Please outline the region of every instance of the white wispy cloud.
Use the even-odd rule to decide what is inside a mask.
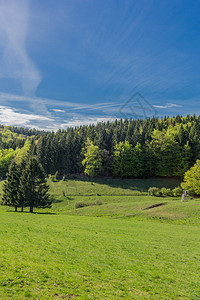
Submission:
[[[59,109],[51,109],[52,111],[60,113],[65,113],[65,110]]]
[[[153,105],[153,107],[161,109],[164,109],[176,107],[182,107],[182,105],[175,104],[171,103],[167,103],[166,105]]]
[[[4,106],[0,106],[0,123],[3,125],[8,125],[12,126],[13,125],[17,126],[30,127],[41,128],[41,124],[46,125],[50,122],[51,124],[54,120],[55,119],[51,118],[41,115],[31,114],[27,114],[19,112],[16,110],[10,107]]]
[[[28,113],[22,113],[15,109],[7,106],[0,106],[0,122],[2,125],[15,126],[40,129],[40,130],[55,131],[60,128],[65,129],[69,127],[82,126],[80,125],[96,124],[102,122],[112,121],[115,119],[111,116],[99,117],[100,116],[94,117],[88,117],[84,115],[80,114],[69,114],[68,117],[70,118],[61,122],[61,120],[56,120],[56,118],[50,118],[43,115],[39,115]]]
[[[183,113],[179,110],[183,105],[168,102],[164,105],[152,105],[143,101],[142,106],[134,99],[130,102],[124,101],[125,99],[120,102],[105,102],[94,104],[79,103],[66,101],[59,101],[55,99],[51,99],[35,97],[29,97],[4,93],[0,93],[0,102],[2,105],[0,108],[0,123],[4,125],[24,126],[26,127],[57,131],[60,128],[64,128],[90,124],[94,124],[101,122],[112,121],[117,118],[145,118],[153,115],[157,115],[156,109],[162,109],[162,115],[169,111],[170,108],[177,108],[177,113]],[[33,102],[38,108],[38,113],[34,112],[34,114],[30,108]],[[16,110],[15,106],[22,107],[17,109]],[[26,102],[26,111],[24,106]],[[46,107],[43,111],[42,107]]]
[[[113,118],[111,117],[92,117],[80,116],[79,118],[75,118],[67,120],[59,126],[63,129],[70,127],[80,126],[83,125],[96,124],[102,122],[113,121]]]
[[[29,0],[5,0],[0,0],[0,43],[3,54],[0,61],[0,77],[3,78],[15,79],[20,81],[23,91],[25,95],[34,95],[36,89],[41,81],[41,74],[32,60],[29,56],[27,51],[26,44],[26,40],[28,32],[29,10]]]
[[[33,102],[35,106],[39,106],[40,111],[41,110],[41,106],[50,107],[51,111],[64,112],[65,112],[65,110],[61,108],[65,108],[76,111],[84,111],[106,110],[113,110],[115,107],[118,111],[118,109],[123,103],[124,102],[117,103],[119,102],[104,102],[96,104],[86,103],[82,103],[65,101],[61,101],[54,99],[45,98],[37,97],[24,96],[0,92],[0,102],[6,104],[6,103],[19,102],[26,103],[32,106]],[[53,107],[56,107],[55,106],[60,107],[62,107],[58,109]]]

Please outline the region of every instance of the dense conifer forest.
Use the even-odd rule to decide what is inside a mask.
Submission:
[[[9,165],[13,159],[18,163],[26,156],[30,154],[36,156],[47,174],[55,174],[57,171],[59,175],[80,174],[86,173],[91,176],[99,175],[103,176],[136,177],[163,176],[182,176],[200,157],[199,144],[200,146],[200,117],[190,115],[183,117],[179,116],[174,117],[154,118],[144,120],[140,119],[120,120],[116,120],[113,122],[99,123],[96,125],[87,125],[54,132],[47,132],[21,128],[0,126],[0,174],[2,178],[5,177]],[[98,163],[94,166],[94,162]]]

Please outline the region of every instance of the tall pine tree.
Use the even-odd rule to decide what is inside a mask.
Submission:
[[[33,212],[33,208],[36,207],[50,207],[51,203],[50,198],[49,200],[48,190],[49,188],[46,181],[45,174],[45,173],[41,165],[35,157],[31,157],[27,163],[20,179],[20,188],[22,197],[24,201],[25,206],[29,206],[30,208],[30,212]]]
[[[15,162],[13,162],[10,166],[9,171],[7,175],[6,181],[4,182],[3,191],[2,205],[12,206],[15,207],[15,211],[17,211],[17,209],[20,205],[19,200],[19,193],[18,195],[19,190],[20,172],[19,168]]]

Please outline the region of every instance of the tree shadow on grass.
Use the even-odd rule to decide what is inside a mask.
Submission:
[[[20,211],[15,212],[14,210],[9,210],[11,209],[7,210],[6,212],[19,214],[45,214],[52,215],[56,215],[56,213],[50,212],[42,212],[34,211],[31,213],[31,212],[27,210],[28,211],[23,211],[23,212],[19,210]]]
[[[50,198],[52,204],[64,202],[62,201],[65,201],[59,198],[57,199],[58,198],[54,198],[56,197],[51,195]]]
[[[60,203],[64,201],[59,199],[55,199],[51,202],[54,203]]]
[[[56,215],[56,213],[50,212],[34,212],[31,214],[38,214],[41,215],[39,214],[44,215]],[[29,213],[31,212],[26,212]]]
[[[43,212],[35,211],[31,212],[27,210],[28,211],[22,211],[24,212],[19,211],[16,213],[29,214],[34,214],[49,215],[56,215],[56,213],[52,212]]]
[[[178,177],[160,177],[138,178],[122,178],[102,177],[98,177],[92,178],[92,179],[86,176],[75,176],[71,178],[70,177],[67,179],[74,181],[78,181],[91,182],[92,185],[96,183],[97,184],[107,185],[113,188],[117,188],[128,189],[134,191],[147,192],[149,188],[154,186],[160,188],[164,187],[167,188],[172,188],[172,189],[180,185],[180,184],[182,180]]]

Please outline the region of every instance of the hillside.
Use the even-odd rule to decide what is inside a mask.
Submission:
[[[130,120],[116,120],[113,122],[102,122],[95,125],[86,125],[67,129],[56,132],[45,132],[12,127],[2,127],[0,140],[0,144],[2,151],[6,149],[11,151],[23,148],[27,140],[31,142],[30,150],[32,154],[36,155],[39,161],[42,165],[47,175],[56,173],[57,171],[60,175],[79,174],[87,174],[90,176],[112,176],[124,178],[135,177],[143,178],[155,176],[169,177],[174,176],[182,177],[185,173],[200,157],[199,147],[200,143],[200,117],[192,116],[189,115],[186,117],[177,116],[172,118],[166,117],[160,119],[158,118]],[[3,170],[0,177],[5,177],[5,170]],[[7,152],[2,152],[3,159]],[[11,163],[12,159],[9,159],[7,166]]]
[[[152,186],[171,188],[177,187],[180,183],[180,179],[165,179],[161,178],[149,179],[125,179],[121,180],[117,179],[97,179],[89,182],[85,177],[81,179],[69,179],[66,181],[61,181],[54,182],[51,180],[48,181],[50,188],[50,196],[53,202],[51,209],[36,209],[35,211],[41,213],[61,214],[96,217],[127,218],[132,218],[138,220],[155,220],[153,221],[181,224],[189,224],[200,225],[200,200],[197,198],[181,203],[181,197],[157,197],[149,196],[147,192],[148,188]],[[13,211],[15,208],[2,207],[1,210],[6,211]],[[3,182],[1,182],[0,187],[2,189]],[[75,208],[80,205],[80,208]]]
[[[23,147],[24,144],[26,139],[31,136],[35,136],[42,135],[42,133],[44,132],[33,129],[27,129],[22,127],[18,127],[6,126],[0,125],[0,149],[7,149],[11,148],[15,150],[17,147],[19,148]]]
[[[13,212],[13,208],[5,207],[0,207],[0,261],[1,265],[0,274],[0,299],[13,299],[114,299],[198,299],[200,294],[198,270],[200,241],[199,236],[200,214],[200,203],[198,198],[182,203],[179,198],[163,198],[151,197],[147,195],[147,190],[150,185],[158,186],[175,187],[180,181],[173,179],[164,180],[160,179],[123,179],[99,179],[91,181],[80,179],[70,179],[63,181],[53,182],[49,179],[50,193],[54,201],[52,209],[36,209],[34,214],[17,212]],[[74,208],[79,201],[91,205],[80,208]],[[155,207],[151,206],[160,203],[165,203],[165,205]],[[97,205],[97,200],[101,201],[101,205]]]

